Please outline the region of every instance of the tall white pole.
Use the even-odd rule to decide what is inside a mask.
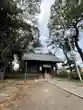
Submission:
[[[70,53],[74,61],[78,75],[79,78],[82,83],[82,80],[80,72],[75,59],[75,56],[72,56],[73,50],[69,37],[68,38],[68,42],[71,50]],[[71,54],[71,52],[72,52],[72,53]]]

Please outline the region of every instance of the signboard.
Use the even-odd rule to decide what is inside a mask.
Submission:
[[[46,68],[51,68],[51,65],[48,65],[44,64],[43,67]]]

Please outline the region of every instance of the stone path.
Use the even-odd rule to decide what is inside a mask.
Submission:
[[[58,88],[52,85],[45,81],[46,82],[42,81],[41,82],[37,82],[32,85],[31,90],[32,91],[27,91],[27,97],[21,101],[17,109],[14,108],[14,110],[83,110],[83,100],[73,95]],[[12,107],[11,110],[13,110]]]
[[[62,89],[75,95],[83,99],[83,83],[79,82],[70,81],[62,79],[55,78],[55,79],[52,80],[52,79],[48,81],[50,83]]]
[[[45,79],[34,81],[17,81],[19,80],[11,81],[13,80],[9,81],[8,80],[8,84],[4,82],[4,88],[2,85],[2,89],[0,91],[0,101],[1,99],[0,105],[0,110],[83,110],[83,99],[78,97],[74,95],[69,92],[64,91],[63,88],[64,86],[66,89],[67,85],[70,89],[72,84],[74,85],[76,84],[76,85],[78,88],[80,83],[76,83],[71,82],[62,80],[55,79],[51,79],[47,77],[47,80]],[[60,90],[60,86],[62,87]],[[54,85],[57,84],[57,86]],[[1,96],[2,97],[2,101],[1,98]]]

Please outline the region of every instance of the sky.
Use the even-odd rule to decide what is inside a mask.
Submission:
[[[38,17],[38,21],[40,33],[40,39],[43,46],[43,48],[41,50],[46,53],[48,52],[46,40],[47,41],[49,37],[49,31],[47,27],[48,22],[50,18],[50,9],[55,0],[42,0],[40,9],[40,13]],[[63,52],[61,49],[58,49],[56,52],[56,56],[62,59],[65,59]],[[82,49],[83,49],[83,37],[82,39],[83,33],[81,32],[80,31],[80,35],[79,44]],[[76,53],[76,57],[78,61],[77,62],[79,65],[81,61],[81,60],[79,55],[80,54]]]
[[[40,39],[43,46],[44,46],[43,51],[44,52],[48,53],[46,52],[48,52],[47,46],[47,43],[46,42],[49,36],[49,31],[47,27],[48,22],[50,18],[50,9],[52,5],[54,2],[54,0],[42,0],[40,9],[40,13],[38,17],[38,21],[40,33]]]

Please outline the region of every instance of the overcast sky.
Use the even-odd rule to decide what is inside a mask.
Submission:
[[[47,40],[49,36],[49,32],[47,27],[48,21],[50,17],[50,10],[51,6],[54,2],[54,0],[42,0],[40,10],[41,11],[39,15],[38,20],[40,32],[40,38],[41,42],[44,46],[43,50],[45,51],[43,52],[48,52],[47,47],[46,40]]]

